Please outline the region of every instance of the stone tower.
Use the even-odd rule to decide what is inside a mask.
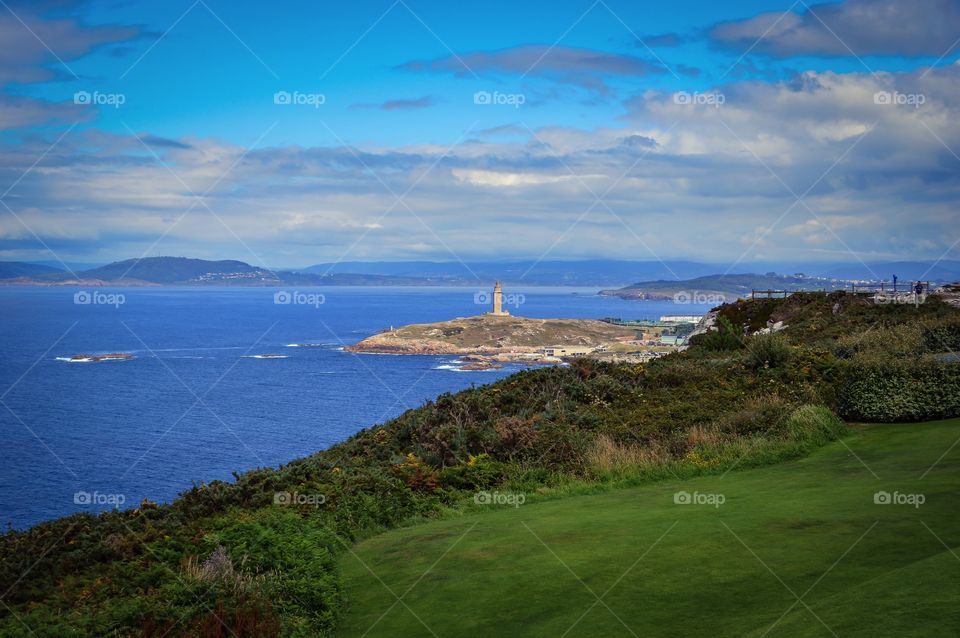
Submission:
[[[496,280],[493,292],[492,312],[490,314],[494,316],[509,316],[509,312],[504,310],[502,306],[503,296],[501,282]]]

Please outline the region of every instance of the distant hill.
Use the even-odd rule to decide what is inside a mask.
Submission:
[[[601,291],[602,295],[614,296],[626,299],[669,299],[684,298],[695,302],[700,298],[704,299],[703,303],[719,303],[726,300],[749,296],[753,289],[774,290],[810,290],[846,288],[847,282],[833,279],[770,274],[754,274],[712,275],[685,280],[661,280],[640,282],[618,289]]]
[[[323,274],[268,270],[237,260],[224,260],[216,261],[179,257],[149,257],[120,261],[99,267],[72,273],[40,265],[15,262],[0,262],[0,279],[6,283],[42,285],[69,284],[160,285],[274,286],[353,285],[431,285],[448,282],[437,279],[354,273]]]
[[[152,257],[138,260],[130,259],[77,273],[82,278],[108,281],[129,280],[137,280],[160,284],[168,284],[239,279],[254,281],[277,280],[270,271],[254,267],[244,262],[233,260],[209,261],[200,259],[177,257]]]
[[[637,280],[680,277],[685,278],[705,275],[723,270],[723,266],[689,261],[637,261],[596,259],[598,260],[542,261],[538,262],[533,260],[511,261],[438,262],[422,261],[399,262],[393,261],[371,262],[347,262],[319,264],[303,269],[305,273],[351,273],[438,279],[454,285],[500,280],[508,284],[567,286],[622,286]]]
[[[477,286],[500,280],[511,286],[573,286],[635,289],[641,287],[652,294],[691,289],[736,294],[754,288],[801,286],[808,288],[813,277],[827,284],[831,280],[890,280],[895,273],[904,282],[919,278],[941,283],[960,281],[960,262],[945,260],[939,263],[914,261],[882,262],[868,264],[834,263],[741,263],[744,272],[807,273],[793,282],[779,277],[770,281],[759,279],[767,275],[745,274],[717,275],[730,265],[677,260],[667,261],[594,260],[434,262],[428,261],[343,262],[320,264],[301,269],[274,269],[254,266],[239,260],[209,260],[181,257],[150,257],[137,260],[131,259],[91,268],[70,267],[72,272],[46,264],[21,262],[0,262],[0,281],[7,284],[61,284],[95,282],[162,285],[434,285]]]
[[[823,272],[824,276],[840,277],[850,279],[875,279],[879,277],[890,281],[895,274],[902,281],[922,279],[926,281],[933,281],[946,282],[960,281],[960,261],[944,260],[938,263],[914,261],[903,261],[862,264],[850,264],[838,267],[833,267]]]
[[[647,261],[594,259],[590,260],[499,261],[443,262],[418,261],[342,262],[334,264],[318,264],[301,270],[305,273],[348,273],[442,279],[451,284],[473,284],[498,279],[507,284],[622,287],[634,282],[681,281],[710,276],[727,271],[731,263],[698,262],[685,260]],[[766,273],[799,273],[829,279],[861,280],[890,279],[895,274],[902,280],[922,278],[926,280],[941,282],[960,280],[960,262],[944,260],[938,263],[918,261],[860,263],[745,262],[738,265],[741,272]]]
[[[0,279],[9,279],[25,277],[30,278],[57,274],[63,272],[62,270],[44,265],[21,262],[0,262]]]

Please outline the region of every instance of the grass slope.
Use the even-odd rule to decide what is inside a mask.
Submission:
[[[800,460],[766,468],[534,503],[396,530],[362,542],[341,560],[351,608],[341,627],[341,636],[500,636],[765,636],[927,636],[960,634],[960,612],[956,604],[960,587],[960,518],[955,507],[960,486],[960,448],[951,448],[960,434],[960,419],[923,424],[869,426]],[[673,504],[677,490],[724,495],[727,501],[720,506]],[[876,491],[924,494],[922,506],[874,504]],[[949,449],[936,466],[924,474]]]

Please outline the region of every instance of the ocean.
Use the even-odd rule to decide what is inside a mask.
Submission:
[[[336,444],[361,429],[382,422],[443,393],[495,381],[521,369],[510,365],[500,370],[466,372],[455,369],[453,357],[351,354],[341,348],[391,326],[445,320],[486,311],[489,295],[472,289],[427,287],[343,287],[277,290],[264,288],[136,288],[0,287],[0,523],[18,528],[75,512],[137,506],[143,498],[166,503],[196,482],[232,479],[232,473],[259,467],[273,467]],[[652,319],[664,314],[701,314],[708,307],[597,296],[595,289],[529,288],[505,291],[505,307],[514,314],[535,317]],[[133,359],[73,362],[71,356],[130,353]]]

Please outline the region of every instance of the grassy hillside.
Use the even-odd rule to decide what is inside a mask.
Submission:
[[[956,495],[960,489],[960,452],[955,448],[940,460],[960,435],[960,419],[926,424],[868,426],[804,459],[772,467],[683,481],[671,479],[655,485],[520,505],[487,506],[491,511],[393,531],[362,542],[341,559],[350,607],[340,636],[501,635],[595,637],[620,635],[693,636],[927,636],[960,634],[960,618],[955,597],[960,588],[960,518],[956,512]],[[921,506],[875,504],[875,493],[897,491],[924,496]],[[678,492],[724,495],[722,505],[677,505],[673,496]]]
[[[530,370],[486,386],[443,396],[382,425],[372,427],[331,448],[276,469],[262,469],[238,475],[234,481],[197,485],[171,504],[142,503],[134,509],[98,515],[80,514],[0,536],[0,636],[78,636],[101,635],[155,638],[315,636],[333,633],[358,595],[336,566],[356,541],[414,521],[455,517],[481,507],[473,502],[478,492],[554,495],[707,476],[737,477],[736,471],[801,458],[845,433],[834,412],[852,419],[908,422],[960,416],[960,366],[937,358],[941,353],[960,351],[959,312],[934,298],[921,306],[873,305],[862,298],[837,293],[795,295],[786,300],[737,303],[721,308],[716,330],[694,338],[691,349],[648,364],[606,364],[581,360],[570,366]],[[841,493],[847,480],[859,480],[861,469],[847,458],[848,473],[828,474],[827,485]],[[770,528],[781,543],[792,531],[819,525],[817,516]],[[764,491],[761,508],[789,507],[790,494]],[[708,572],[721,586],[742,577],[718,564]],[[748,578],[762,599],[776,590],[752,572]],[[912,467],[891,442],[883,458]],[[776,321],[788,325],[780,334],[753,334]],[[845,537],[850,530],[823,523],[823,535]],[[587,508],[577,524],[588,529],[595,514]],[[879,452],[864,449],[864,462],[882,461]],[[886,559],[896,564],[903,549],[893,545]],[[510,554],[509,542],[486,550]]]

